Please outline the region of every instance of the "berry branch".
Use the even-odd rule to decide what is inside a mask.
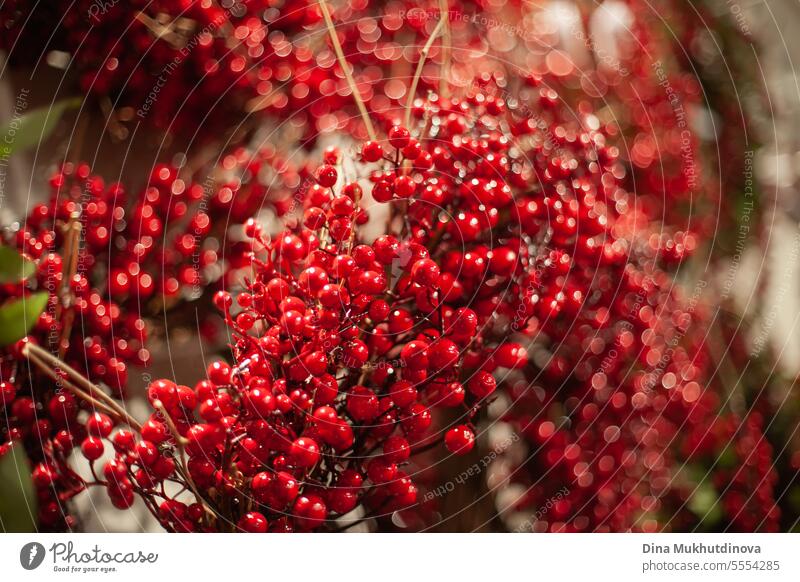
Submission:
[[[372,140],[376,140],[377,136],[368,111],[353,77],[350,66],[345,56],[334,25],[327,2],[327,0],[318,0],[333,47],[340,67],[346,79],[367,131],[368,136]]]

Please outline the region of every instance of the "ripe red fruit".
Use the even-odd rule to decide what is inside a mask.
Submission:
[[[428,288],[434,288],[438,285],[441,272],[439,267],[432,259],[421,259],[413,264],[411,271],[412,277],[415,283]]]
[[[442,406],[451,407],[455,407],[460,405],[464,402],[465,396],[465,391],[463,385],[459,382],[441,382],[438,394],[438,399],[436,403]]]
[[[304,225],[311,230],[316,230],[325,225],[326,221],[325,211],[318,207],[313,207],[305,210],[304,215]]]
[[[327,371],[328,363],[327,353],[320,351],[315,351],[304,357],[303,362],[306,370],[313,376],[321,376]]]
[[[384,457],[371,460],[367,469],[368,476],[373,483],[378,484],[387,483],[391,481],[396,477],[398,470],[397,466],[395,463]]]
[[[457,363],[460,356],[460,352],[458,346],[450,340],[446,339],[439,339],[428,349],[429,365],[432,372],[438,372],[449,369]]]
[[[135,447],[135,436],[132,431],[125,429],[121,429],[116,433],[112,439],[116,451],[121,452],[129,452]]]
[[[151,466],[158,459],[159,455],[157,447],[151,442],[144,440],[136,444],[135,451],[135,455],[136,459],[146,466]]]
[[[284,471],[280,471],[274,475],[269,491],[270,495],[270,506],[277,510],[283,509],[289,503],[297,497],[300,486],[297,480],[294,476]]]
[[[4,381],[0,383],[0,407],[5,407],[10,405],[14,400],[16,396],[16,389],[14,385],[9,382]]]
[[[339,514],[344,514],[350,512],[357,506],[359,499],[357,493],[348,489],[337,489],[330,491],[327,497],[329,507],[332,512]]]
[[[408,129],[399,125],[395,125],[389,130],[388,135],[389,141],[392,146],[397,149],[402,149],[409,145],[410,139],[410,133]]]
[[[453,453],[459,455],[466,454],[471,451],[474,446],[475,440],[475,436],[472,430],[465,425],[459,425],[447,431],[445,435],[445,444],[448,450]]]
[[[380,235],[373,243],[372,247],[374,251],[376,259],[383,265],[388,265],[398,258],[399,254],[399,242],[394,236],[388,235]]]
[[[376,394],[371,390],[363,386],[355,386],[347,397],[346,405],[349,415],[355,420],[360,422],[373,420],[379,415],[380,411],[379,400]]]
[[[218,386],[223,386],[230,383],[231,367],[226,363],[222,361],[216,361],[209,365],[207,372],[208,377],[211,382]]]
[[[374,141],[368,141],[363,144],[361,152],[363,160],[370,163],[379,161],[383,154],[382,146],[378,142]]]
[[[52,420],[59,425],[63,425],[72,422],[77,416],[79,410],[77,400],[69,393],[62,393],[52,398],[48,404],[48,411]]]
[[[527,353],[524,347],[517,343],[507,342],[498,347],[492,356],[496,364],[502,367],[509,368],[522,368],[526,365],[528,360]]]
[[[447,332],[457,336],[463,336],[471,338],[476,332],[478,324],[478,318],[475,312],[469,308],[463,307],[456,310],[453,315]]]
[[[169,433],[165,424],[156,419],[155,415],[154,415],[144,423],[140,432],[142,438],[155,444],[160,444],[166,441],[169,437]]]
[[[238,527],[245,532],[252,533],[266,533],[268,526],[267,520],[262,513],[252,511],[254,512],[249,512],[242,516],[238,523]]]
[[[294,463],[303,468],[309,468],[313,466],[318,462],[320,455],[320,451],[319,446],[315,440],[307,437],[299,437],[292,442],[289,453]]]
[[[301,272],[298,278],[298,284],[308,293],[314,295],[318,293],[329,281],[328,274],[321,267],[312,266]]]
[[[254,417],[261,418],[268,416],[276,409],[275,397],[267,390],[259,388],[255,388],[247,392],[244,397],[248,410]]]
[[[429,345],[427,341],[423,340],[412,340],[403,347],[400,353],[401,360],[405,366],[412,370],[426,370],[429,365],[428,351]]]
[[[481,225],[479,219],[471,213],[463,212],[457,212],[455,219],[451,224],[451,228],[452,236],[457,240],[465,242],[471,242],[476,240],[480,234],[481,230]]]
[[[303,318],[303,314],[295,310],[287,310],[281,317],[280,323],[282,331],[288,335],[293,336],[297,336],[302,332],[304,325]]]
[[[415,437],[424,433],[430,426],[432,422],[432,416],[430,410],[420,403],[415,403],[407,408],[401,421],[402,427],[408,436]]]
[[[383,446],[383,452],[385,457],[392,463],[402,463],[408,460],[411,451],[409,443],[404,437],[394,436],[386,439]]]
[[[409,198],[416,192],[416,183],[410,176],[398,176],[393,183],[393,189],[395,194],[400,198]]]
[[[323,523],[327,515],[327,508],[324,502],[319,496],[313,495],[302,495],[296,499],[293,508],[293,513],[295,522],[300,530],[309,531],[316,529]]]
[[[496,388],[496,381],[492,375],[484,371],[478,371],[469,381],[467,385],[468,390],[474,395],[479,398],[483,398],[493,393]]]
[[[87,419],[86,426],[87,432],[92,436],[105,438],[109,436],[113,428],[113,422],[110,417],[103,413],[95,412]]]
[[[266,292],[273,301],[280,302],[291,294],[291,288],[288,282],[284,279],[275,277],[269,281],[266,286]]]
[[[338,176],[336,168],[330,165],[323,165],[318,170],[317,175],[317,179],[320,185],[324,187],[333,187],[336,183]]]
[[[104,445],[101,439],[93,436],[85,438],[81,445],[81,450],[84,457],[90,461],[95,461],[102,456],[104,449]]]
[[[167,410],[172,410],[179,404],[179,400],[177,386],[174,382],[163,379],[152,382],[149,386],[147,391],[149,402],[153,405],[156,401],[160,401]],[[211,368],[209,368],[209,375],[211,375]]]
[[[213,298],[213,302],[216,308],[223,313],[227,313],[232,305],[233,301],[231,295],[227,291],[221,290],[215,294]]]
[[[416,402],[417,396],[417,391],[411,382],[401,380],[392,385],[389,391],[389,395],[393,401],[399,408],[403,409]]]
[[[354,368],[359,368],[365,364],[369,356],[368,348],[364,342],[356,339],[345,345],[343,353],[343,362],[347,367]]]
[[[260,472],[253,476],[250,487],[255,500],[261,503],[265,503],[269,494],[273,479],[271,474],[267,472]]]
[[[371,302],[369,309],[369,318],[375,323],[379,323],[385,320],[389,313],[390,309],[389,304],[383,300],[379,299]]]

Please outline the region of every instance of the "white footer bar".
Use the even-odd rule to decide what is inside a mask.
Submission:
[[[794,534],[443,534],[277,534],[254,535],[234,534],[94,534],[58,535],[0,534],[0,580],[105,580],[147,582],[154,580],[175,582],[292,581],[346,582],[373,580],[384,582],[417,581],[466,582],[564,580],[701,580],[705,581],[800,580],[800,535]]]

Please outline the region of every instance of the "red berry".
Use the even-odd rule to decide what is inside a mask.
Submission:
[[[401,360],[408,369],[415,370],[426,370],[429,365],[428,352],[429,344],[424,340],[412,340],[403,347],[400,353]]]
[[[448,450],[453,453],[459,455],[466,454],[471,451],[474,446],[475,440],[475,436],[472,430],[465,425],[459,425],[447,431],[445,435],[445,443]]]
[[[151,466],[158,459],[159,455],[157,447],[151,442],[145,440],[138,442],[135,448],[136,459],[146,466]]]
[[[309,531],[313,530],[322,525],[327,515],[327,508],[324,502],[320,497],[313,495],[302,495],[296,499],[293,508],[293,513],[295,522],[300,530]]]
[[[151,404],[160,401],[167,410],[172,410],[178,406],[179,400],[177,386],[174,382],[164,379],[153,381],[148,387],[148,398]]]
[[[404,438],[397,436],[390,437],[384,442],[383,449],[384,455],[390,462],[397,463],[405,462],[410,457],[410,447],[408,441]]]
[[[412,278],[414,279],[414,282],[424,287],[430,288],[434,288],[438,285],[441,272],[439,267],[435,262],[430,259],[421,259],[413,264],[411,271]]]
[[[231,369],[230,365],[221,361],[216,361],[209,365],[207,372],[208,377],[211,382],[218,386],[224,386],[230,384]]]
[[[362,154],[362,158],[367,162],[376,162],[381,159],[383,154],[382,147],[379,142],[373,141],[368,141],[363,144],[361,152]]]
[[[96,437],[90,436],[85,439],[81,444],[81,450],[85,458],[91,461],[97,460],[104,453],[104,445],[101,439]]]
[[[213,302],[216,308],[223,313],[227,313],[233,302],[231,295],[226,291],[221,290],[214,295]]]
[[[417,396],[417,391],[411,382],[401,380],[392,385],[389,391],[389,395],[397,406],[402,409],[407,407],[416,402]]]
[[[416,183],[410,176],[398,176],[393,183],[393,189],[395,194],[400,198],[409,198],[416,192]]]
[[[274,396],[267,390],[258,388],[246,392],[244,398],[245,404],[249,412],[256,418],[263,418],[268,416],[276,409],[276,404]]]
[[[517,343],[512,343],[508,342],[503,344],[496,349],[493,355],[494,360],[499,366],[507,368],[523,368],[527,363],[527,353],[524,347]]]
[[[429,363],[432,372],[438,372],[450,369],[459,361],[460,353],[458,346],[450,340],[446,339],[439,339],[428,349]]]
[[[388,483],[396,477],[397,473],[397,465],[387,458],[377,458],[370,461],[367,469],[367,473],[370,479],[376,484]]]
[[[397,149],[402,149],[409,145],[410,139],[410,131],[404,127],[395,125],[389,130],[388,135],[389,141],[392,146]]]
[[[317,175],[317,179],[320,185],[324,187],[331,187],[335,185],[338,177],[338,173],[335,167],[328,165],[323,165],[318,170]]]
[[[109,436],[113,428],[113,422],[110,417],[102,413],[94,412],[89,418],[86,423],[86,428],[89,434],[96,437],[100,437],[104,438]]]
[[[380,413],[379,399],[373,391],[363,386],[355,386],[347,398],[346,404],[348,412],[352,419],[359,422],[369,421],[375,419]]]
[[[320,455],[320,450],[316,441],[307,437],[300,437],[292,442],[289,453],[294,462],[300,467],[305,468],[313,467],[318,462]]]
[[[253,511],[254,512],[249,512],[242,516],[238,523],[238,526],[242,531],[250,533],[264,533],[267,531],[268,525],[267,521],[263,514]]]
[[[467,385],[469,391],[478,398],[483,398],[493,393],[496,388],[496,381],[492,375],[484,371],[478,371],[469,381]]]

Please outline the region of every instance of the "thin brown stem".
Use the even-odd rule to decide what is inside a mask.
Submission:
[[[166,410],[163,404],[159,399],[153,402],[154,409],[155,407],[162,417],[174,440],[177,447],[182,454],[185,450],[185,446],[189,441],[184,437],[180,435],[174,422]]]
[[[117,412],[102,402],[96,399],[67,380],[61,377],[42,360],[32,353],[28,353],[27,358],[58,385],[62,386],[77,397],[84,401],[88,402],[92,407],[120,420],[126,422],[125,418],[120,419]]]
[[[440,19],[444,23],[442,31],[442,70],[439,88],[439,92],[443,97],[447,97],[449,93],[449,86],[452,51],[452,38],[449,17],[449,0],[439,0]]]
[[[350,70],[350,66],[346,59],[340,42],[337,35],[327,2],[326,0],[319,0],[319,4],[323,15],[330,38],[340,66],[342,69],[360,113],[370,139],[374,141],[377,137],[375,130],[357,86]]]
[[[206,515],[215,515],[207,505],[200,493],[190,474],[186,460],[186,455],[185,446],[189,441],[179,434],[176,426],[160,400],[156,400],[153,405],[159,412],[169,430],[178,450],[180,465],[178,469],[195,497],[196,501],[204,510],[204,520],[207,525]]]
[[[174,47],[172,48],[181,49],[185,44],[185,39],[179,34],[175,32],[171,25],[167,26],[152,18],[143,12],[138,12],[134,18],[147,27],[156,39],[164,39]]]
[[[420,57],[417,66],[409,91],[406,105],[405,120],[406,127],[410,126],[411,111],[416,93],[417,87],[423,71],[424,65],[433,43],[440,33],[444,26],[447,15],[443,15],[440,19],[420,53]]]
[[[75,126],[75,137],[71,140],[66,154],[65,159],[74,163],[79,163],[83,144],[89,122],[89,118],[86,112],[86,103],[84,102],[80,107],[78,117]]]
[[[66,351],[74,320],[74,310],[70,309],[74,300],[69,289],[69,283],[77,273],[80,251],[80,239],[82,226],[80,222],[78,213],[73,213],[70,217],[66,228],[63,259],[68,268],[67,275],[63,280],[60,301],[57,308],[56,315],[57,319],[61,318],[62,306],[66,304],[67,310],[63,318],[63,324],[57,347],[60,359],[64,357]]]
[[[98,400],[103,402],[105,406],[115,411],[116,415],[137,431],[141,430],[141,425],[123,408],[115,400],[73,368],[50,353],[39,346],[28,342],[23,349],[23,354],[30,359],[37,358],[40,363],[51,370],[55,375],[55,370],[61,370],[69,376],[74,382],[82,387],[84,391],[91,395],[93,400]]]
[[[128,130],[118,119],[112,103],[111,99],[107,97],[102,97],[99,102],[102,111],[106,119],[106,122],[109,133],[114,140],[121,141],[125,140],[129,134]]]

